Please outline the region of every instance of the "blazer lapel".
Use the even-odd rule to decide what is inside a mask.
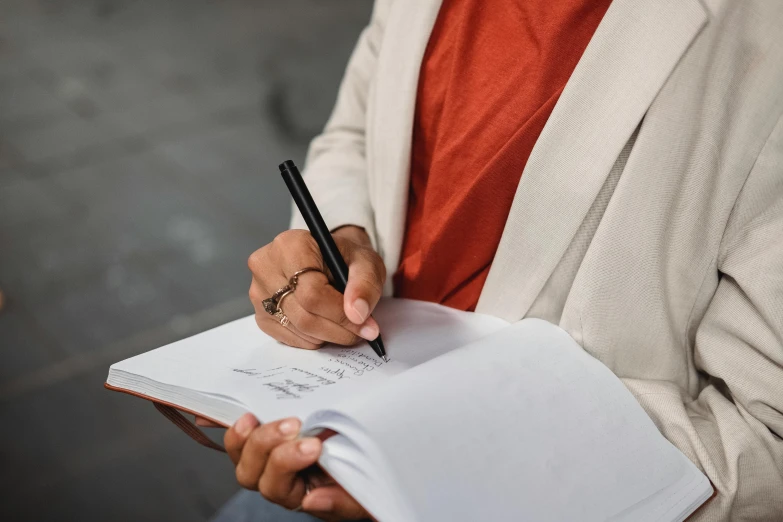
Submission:
[[[512,322],[524,317],[568,247],[621,151],[681,56],[706,21],[706,12],[698,0],[614,0],[576,67],[537,142],[525,168],[495,257],[477,307],[477,312],[492,314]]]
[[[386,23],[385,34],[378,59],[374,89],[372,95],[368,143],[368,158],[372,171],[370,190],[374,196],[376,229],[379,249],[391,274],[398,266],[404,232],[408,191],[412,132],[416,97],[421,62],[441,4],[441,0],[398,0],[392,3]],[[391,293],[391,277],[387,277],[386,292]]]

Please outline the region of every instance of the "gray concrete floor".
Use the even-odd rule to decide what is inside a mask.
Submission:
[[[134,2],[127,0],[54,1],[0,0],[0,285],[7,298],[0,325],[0,520],[206,520],[237,488],[228,459],[190,441],[145,402],[101,389],[110,363],[249,313],[247,256],[287,226],[288,200],[275,166],[287,157],[302,162],[307,143],[327,118],[345,62],[371,8],[370,0],[165,0]]]

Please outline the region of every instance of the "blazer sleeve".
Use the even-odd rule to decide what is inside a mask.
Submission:
[[[333,229],[346,225],[355,225],[364,228],[375,245],[375,235],[374,217],[368,189],[366,147],[366,127],[369,92],[384,31],[385,20],[391,0],[376,0],[369,25],[362,32],[350,59],[339,89],[335,106],[323,132],[311,142],[305,164],[303,176],[327,224]],[[292,215],[291,228],[307,228],[304,221],[294,205]]]
[[[783,520],[783,122],[782,118],[773,131],[750,173],[730,215],[717,260],[720,279],[715,293],[695,332],[694,363],[707,384],[693,401],[675,386],[665,383],[628,379],[624,381],[656,423],[663,434],[703,470],[715,487],[718,495],[693,518],[697,520]]]

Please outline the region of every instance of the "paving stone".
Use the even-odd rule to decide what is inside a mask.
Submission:
[[[40,315],[39,325],[50,335],[57,335],[64,350],[69,353],[95,349],[141,330],[165,324],[171,316],[196,312],[199,306],[208,307],[245,294],[247,282],[246,258],[269,237],[261,235],[258,240],[236,233],[234,222],[166,177],[154,155],[136,157],[63,174],[54,181],[75,212],[65,220],[50,220],[36,226],[2,228],[4,241],[15,254],[0,258],[0,268],[7,290]],[[187,287],[196,287],[202,298],[194,301]]]
[[[0,188],[17,182],[26,178],[21,172],[16,169],[12,168],[8,165],[4,164],[2,153],[3,144],[0,141]]]
[[[84,283],[75,291],[65,293],[55,298],[47,299],[35,305],[41,329],[49,335],[58,339],[58,345],[64,354],[75,355],[90,351],[99,351],[118,341],[144,331],[164,326],[174,313],[187,315],[198,311],[190,298],[170,283],[152,278],[142,267],[119,263],[99,273],[95,279]]]
[[[17,178],[4,183],[0,183],[0,230],[24,226],[30,223],[45,221],[59,221],[69,216],[69,203],[62,198],[62,193],[54,188],[49,180],[35,179],[27,179],[15,176]]]
[[[0,483],[8,495],[4,495],[4,510],[17,515],[19,520],[204,520],[237,488],[226,456],[199,446],[163,417],[148,402],[101,388],[108,369],[100,369],[72,381],[9,403],[0,403],[1,416],[15,427],[0,434],[0,461],[4,464],[0,473]]]
[[[208,194],[204,194],[178,179],[163,160],[154,152],[148,152],[59,174],[54,181],[69,198],[87,210],[78,226],[84,226],[111,242],[118,258],[128,253],[161,250],[175,250],[188,254],[193,262],[201,262],[216,254],[220,235],[234,227],[230,216],[211,207]]]
[[[66,105],[37,83],[16,71],[0,74],[0,132],[6,134],[12,131],[14,127],[35,125],[39,126],[69,118],[73,115]]]
[[[39,70],[34,73],[36,79],[65,103],[77,110],[82,109],[83,116],[89,117],[102,111],[123,109],[130,106],[144,104],[146,100],[154,99],[160,95],[160,88],[153,80],[128,64],[116,64],[114,60],[106,59],[91,64],[81,69],[70,68],[63,71],[48,71]]]
[[[0,282],[10,295],[30,304],[47,297],[53,297],[68,291],[78,292],[81,281],[91,278],[100,268],[122,259],[112,250],[111,245],[89,228],[81,225],[84,220],[77,211],[62,220],[52,221],[29,220],[24,226],[0,226]]]
[[[154,155],[143,155],[85,169],[63,173],[54,180],[40,180],[35,183],[56,182],[54,193],[68,201],[64,218],[30,222],[23,227],[0,223],[0,241],[14,256],[0,255],[0,281],[4,281],[9,291],[24,294],[29,306],[49,306],[49,302],[64,293],[82,294],[98,301],[102,295],[111,302],[117,299],[108,283],[135,267],[144,265],[153,269],[161,262],[173,274],[201,274],[190,282],[203,281],[216,287],[215,281],[224,281],[227,268],[232,268],[229,278],[241,277],[244,286],[247,274],[245,264],[248,255],[270,239],[279,230],[265,228],[263,223],[238,225],[235,220],[236,211],[224,203],[224,209],[216,208],[212,196],[188,191],[183,184],[168,178]],[[225,290],[238,288],[234,285],[222,285],[215,298],[205,305],[214,305],[216,299],[228,298]],[[278,217],[285,220],[286,202],[280,200]],[[165,290],[165,281],[145,283]],[[69,309],[87,304],[70,302]],[[188,310],[177,309],[178,314]]]
[[[126,130],[105,120],[100,119],[86,120],[75,115],[69,118],[57,120],[50,125],[18,128],[11,132],[6,133],[5,138],[24,158],[29,163],[43,163],[63,156],[76,154],[85,149],[97,149],[119,139],[126,138],[132,134]]]
[[[277,165],[287,159],[294,159],[302,164],[306,148],[283,142],[273,133],[253,125],[241,125],[227,128],[217,127],[211,132],[181,140],[160,144],[157,149],[174,165],[173,174],[187,184],[199,184],[201,191],[208,193],[211,200],[229,210],[243,226],[242,234],[253,239],[248,244],[252,249],[248,253],[263,245],[288,227],[291,205],[290,197],[278,173]]]
[[[277,171],[277,164],[286,159],[294,159],[302,156],[290,154],[266,163],[267,167],[266,172],[260,172],[256,175],[233,178],[215,188],[217,194],[229,201],[236,212],[240,213],[245,220],[258,224],[259,232],[256,236],[259,242],[258,247],[270,241],[279,233],[287,229],[289,225],[292,203],[284,184]],[[303,161],[296,161],[301,166]]]
[[[0,351],[2,359],[0,366],[0,386],[5,383],[22,375],[27,374],[58,360],[61,356],[56,339],[49,336],[42,331],[34,316],[15,301],[13,294],[5,295],[6,301],[3,308],[0,312]]]
[[[67,14],[72,7],[64,4],[65,10],[58,12],[49,12],[41,15],[43,19],[34,17],[30,21],[18,23],[15,31],[18,36],[15,50],[23,59],[28,72],[41,71],[57,72],[67,74],[72,71],[84,71],[98,64],[112,63],[114,50],[103,41],[94,37],[89,30],[77,23],[71,23]]]
[[[6,509],[19,517],[14,520],[156,520],[176,522],[189,522],[208,519],[237,489],[227,457],[197,446],[196,452],[186,451],[196,444],[189,440],[182,441],[183,433],[173,433],[152,449],[148,454],[128,454],[108,465],[70,479],[58,487],[17,495]]]
[[[238,180],[269,180],[271,189],[282,188],[276,166],[285,159],[293,158],[301,161],[304,155],[305,147],[293,145],[281,138],[279,134],[267,124],[256,122],[236,122],[230,121],[217,123],[199,133],[159,143],[156,148],[175,168],[171,170],[175,176],[183,181],[199,183],[211,193],[217,188]],[[286,202],[280,201],[278,205],[282,210]],[[275,191],[275,195],[281,194]]]
[[[179,258],[157,258],[154,268],[159,280],[165,281],[183,295],[188,296],[188,307],[170,310],[170,318],[175,321],[186,315],[189,307],[204,309],[210,308],[240,298],[246,298],[250,283],[250,274],[247,267],[247,259],[251,253],[265,243],[263,237],[256,241],[249,240],[247,247],[234,249],[213,259],[207,264],[196,264],[185,262]],[[252,307],[248,299],[245,315],[252,313]]]
[[[214,119],[229,114],[236,113],[257,116],[258,111],[255,107],[249,106],[243,101],[222,100],[221,103],[206,103],[200,95],[163,94],[155,97],[146,103],[141,103],[123,108],[102,109],[105,119],[131,133],[142,137],[150,144],[150,148],[160,141],[187,135],[211,126]]]

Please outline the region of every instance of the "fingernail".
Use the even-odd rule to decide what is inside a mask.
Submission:
[[[309,511],[329,511],[333,509],[333,500],[328,496],[322,494],[320,495],[314,495],[311,493],[303,499],[303,508]]]
[[[289,436],[298,433],[299,429],[299,420],[294,418],[290,418],[285,420],[280,423],[279,428],[280,433],[285,436]]]
[[[315,438],[307,438],[302,440],[299,444],[299,450],[302,455],[309,457],[314,455],[318,453],[320,449],[320,441]]]
[[[246,437],[258,423],[256,418],[250,413],[246,413],[241,417],[237,421],[234,427],[236,432],[241,436]]]
[[[359,315],[360,322],[364,322],[369,315],[370,310],[369,309],[369,304],[364,299],[360,298],[355,300],[352,306],[354,311]]]
[[[378,337],[379,333],[377,326],[373,325],[365,325],[360,329],[359,333],[362,338],[369,340],[373,340]]]

